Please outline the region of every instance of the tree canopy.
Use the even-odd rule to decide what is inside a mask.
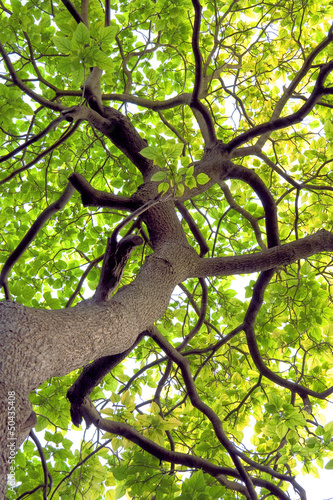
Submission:
[[[333,119],[333,4],[327,0],[256,2],[252,0],[178,0],[115,1],[81,0],[1,0],[0,5],[0,176],[1,300],[0,304],[1,486],[9,499],[117,499],[124,495],[141,500],[290,499],[307,500],[297,476],[300,470],[318,477],[321,468],[333,469],[333,422],[325,422],[323,412],[332,393],[333,318],[332,299],[333,209],[332,205]],[[80,434],[81,445],[73,441],[72,427],[90,425],[90,435]],[[12,447],[22,444],[13,461]]]

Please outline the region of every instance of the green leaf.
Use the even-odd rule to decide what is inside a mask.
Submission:
[[[140,154],[146,158],[149,159],[153,160],[162,154],[159,148],[154,146],[148,146],[140,151]]]
[[[81,23],[79,23],[74,33],[74,39],[78,44],[82,45],[89,44],[90,38],[90,34],[88,29],[85,24]]]
[[[71,41],[69,38],[65,37],[55,37],[54,40],[55,45],[58,51],[64,54],[69,54],[71,51]]]
[[[179,158],[182,153],[184,146],[183,144],[178,144],[168,143],[165,148],[165,153],[168,158],[176,159]]]
[[[325,466],[325,470],[326,469],[330,470],[333,469],[333,459],[329,460]]]
[[[116,36],[119,29],[115,26],[109,26],[107,27],[103,27],[99,29],[97,36],[98,41],[101,43],[105,43],[109,44],[114,42]]]
[[[151,181],[157,181],[155,182],[163,181],[166,177],[166,172],[164,171],[158,171],[151,177]]]
[[[111,63],[111,59],[102,52],[100,51],[96,51],[93,56],[92,61],[93,59],[93,64],[99,68],[100,69],[104,70],[108,70],[110,67]]]
[[[207,183],[210,179],[206,174],[202,173],[201,173],[197,175],[196,180],[198,184],[203,185]]]
[[[164,192],[166,193],[169,189],[170,186],[168,182],[163,182],[159,184],[158,188],[158,192],[160,193]]]
[[[182,196],[184,192],[185,188],[186,187],[182,184],[178,184],[177,186],[176,193],[177,196]]]

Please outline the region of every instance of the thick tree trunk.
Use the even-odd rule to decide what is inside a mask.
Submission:
[[[45,310],[28,308],[17,303],[9,302],[0,302],[0,338],[1,360],[0,371],[2,408],[7,407],[7,398],[9,393],[15,393],[16,406],[15,415],[17,437],[31,413],[31,406],[28,399],[29,392],[37,387],[49,377],[63,375],[86,364],[94,359],[124,351],[133,344],[138,335],[160,317],[167,308],[174,287],[194,272],[198,257],[190,246],[175,242],[161,247],[157,253],[149,256],[133,283],[120,289],[108,303],[92,303],[88,301],[74,308],[59,310]],[[1,460],[2,486],[5,487],[4,475],[7,469],[11,449],[7,445],[8,415],[6,411],[1,414],[0,448],[2,452]],[[18,438],[15,443],[20,444]]]

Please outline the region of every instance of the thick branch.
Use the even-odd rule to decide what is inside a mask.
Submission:
[[[84,97],[86,98],[89,105],[91,109],[95,110],[97,112],[102,116],[104,116],[104,110],[102,102],[101,89],[100,81],[102,72],[98,67],[94,67],[85,82],[82,88]]]
[[[184,93],[166,100],[162,101],[156,101],[125,93],[121,94],[103,94],[102,98],[104,102],[105,101],[109,100],[135,104],[148,109],[157,110],[171,109],[178,106],[186,104],[190,105],[191,99],[191,93]]]
[[[236,256],[211,258],[201,259],[195,272],[191,277],[226,276],[236,274],[248,274],[266,270],[290,264],[300,259],[305,259],[320,252],[333,251],[333,234],[323,229],[311,235],[284,245],[274,247],[258,253]]]
[[[143,148],[147,147],[147,143],[136,130],[128,118],[116,109],[104,107],[103,117],[97,112],[84,106],[76,106],[63,111],[63,115],[68,121],[81,120],[85,120],[95,127],[113,142],[113,144],[125,154],[139,170],[145,176],[150,176],[150,174],[155,172],[152,161],[143,157],[140,152]]]
[[[71,404],[71,418],[74,425],[78,427],[81,423],[83,415],[80,411],[80,407],[84,400],[109,372],[126,358],[131,351],[137,346],[142,339],[145,333],[141,333],[132,346],[125,351],[121,353],[100,358],[85,366],[79,377],[69,389],[67,392],[67,397]]]
[[[121,210],[133,211],[139,206],[129,198],[98,190],[92,187],[88,181],[79,173],[73,173],[69,178],[69,180],[74,187],[81,195],[82,203],[84,206],[107,207],[113,208]]]
[[[135,247],[143,243],[142,237],[135,235],[128,235],[117,244],[115,248],[112,243],[112,238],[109,238],[108,241],[103,263],[100,279],[95,293],[93,299],[96,302],[102,302],[108,299],[117,287],[122,277],[125,266],[130,254]]]

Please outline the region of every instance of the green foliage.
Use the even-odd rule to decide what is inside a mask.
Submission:
[[[34,92],[48,101],[68,107],[84,103],[81,91],[93,65],[103,70],[101,85],[105,105],[119,106],[149,145],[139,153],[157,166],[151,181],[177,201],[192,189],[195,196],[186,198],[185,205],[208,245],[210,258],[254,253],[267,245],[263,205],[251,186],[240,179],[229,180],[223,188],[203,172],[195,176],[194,167],[204,154],[204,139],[189,105],[165,106],[157,113],[152,104],[194,91],[195,61],[191,43],[194,11],[191,0],[111,1],[111,25],[105,28],[102,2],[89,1],[89,26],[76,22],[61,1],[4,1],[0,18],[0,37],[26,92],[14,84],[2,60],[0,92],[0,156],[8,155],[31,136],[40,133],[58,114],[27,95]],[[244,331],[230,335],[244,320],[256,277],[245,284],[245,300],[235,293],[240,290],[233,277],[207,279],[209,290],[206,320],[186,348],[200,398],[221,418],[228,437],[257,464],[273,463],[276,472],[296,474],[298,470],[318,476],[318,469],[333,469],[333,423],[324,421],[325,402],[311,398],[312,414],[307,414],[302,398],[260,376],[249,351]],[[218,139],[226,142],[255,126],[269,121],[282,95],[309,54],[327,36],[333,12],[331,1],[258,3],[248,0],[241,2],[201,2],[203,8],[199,41],[206,87],[200,96],[212,117]],[[119,499],[126,495],[137,499],[228,500],[239,498],[239,494],[201,470],[159,461],[128,439],[109,434],[103,436],[111,441],[94,454],[98,446],[105,443],[100,435],[86,439],[72,429],[66,392],[79,373],[45,381],[30,397],[38,419],[36,427],[53,481],[53,499]],[[76,132],[45,156],[41,154],[56,143],[71,126],[63,123],[14,157],[1,163],[0,264],[4,264],[42,211],[59,197],[73,171],[82,174],[95,188],[130,198],[143,181],[139,170],[104,135],[83,122]],[[320,392],[332,384],[333,313],[332,308],[332,264],[330,255],[321,254],[278,270],[267,291],[255,327],[260,353],[267,367],[282,377]],[[158,401],[153,401],[167,362],[152,340],[145,338],[124,362],[105,377],[92,396],[103,417],[126,423],[164,448],[200,457],[224,467],[234,467],[230,456],[218,440],[208,419],[191,404],[178,367],[173,364]],[[290,243],[322,228],[333,231],[332,176],[331,169],[333,148],[332,95],[325,95],[302,122],[272,133],[261,154],[240,155],[235,162],[256,171],[276,201],[281,242]],[[11,271],[9,282],[13,299],[30,307],[63,309],[74,294],[74,303],[91,296],[100,278],[101,263],[93,264],[78,296],[74,293],[87,266],[103,254],[108,237],[126,214],[118,209],[84,207],[77,192],[68,205],[49,220]],[[174,294],[158,328],[176,348],[196,324],[201,303],[201,288],[193,278]],[[40,457],[34,442],[27,440],[16,456],[18,486],[7,497],[11,500],[45,482]],[[313,90],[319,67],[332,58],[332,42],[318,55],[311,68],[286,101],[282,116],[295,112]],[[122,284],[130,284],[151,249],[136,248],[123,274]],[[191,245],[200,250],[185,220],[181,220]],[[266,498],[267,491],[257,487],[259,498]],[[41,499],[40,489],[26,498]],[[257,477],[268,479],[266,472],[257,472]],[[147,101],[134,101],[128,94]]]

